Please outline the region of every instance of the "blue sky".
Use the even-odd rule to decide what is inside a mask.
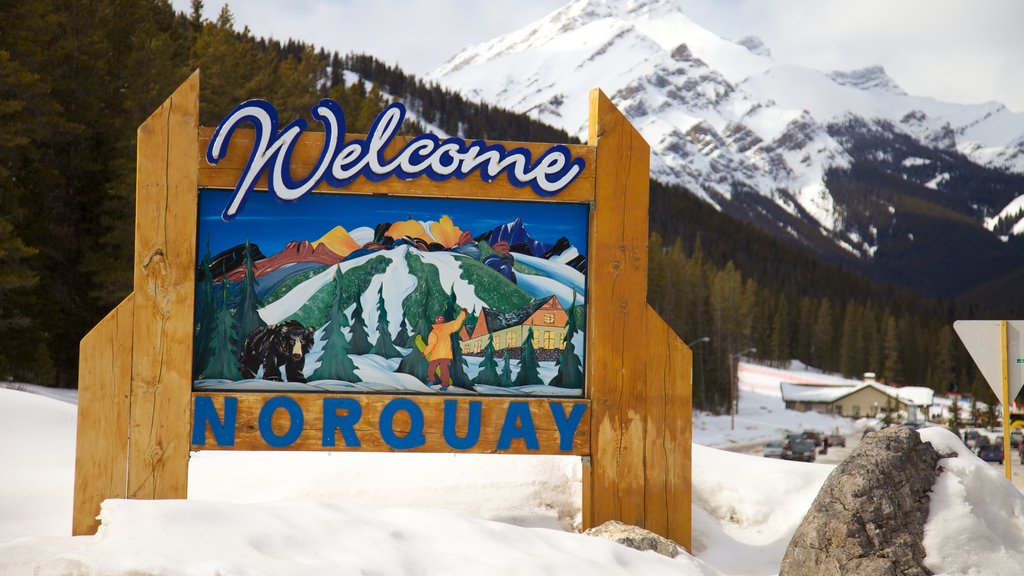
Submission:
[[[230,222],[223,221],[221,214],[232,192],[225,190],[200,190],[197,262],[202,259],[209,238],[210,251],[213,255],[249,240],[259,246],[264,255],[269,256],[281,250],[289,241],[302,240],[315,241],[339,224],[349,231],[359,227],[374,228],[378,223],[413,219],[423,221],[436,221],[447,214],[460,229],[469,231],[474,237],[520,217],[535,240],[551,244],[565,235],[581,254],[587,254],[587,234],[589,207],[584,204],[572,204],[541,202],[464,200],[331,194],[307,194],[295,202],[282,203],[265,192],[252,192],[241,212]]]

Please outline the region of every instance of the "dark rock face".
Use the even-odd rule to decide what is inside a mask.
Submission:
[[[930,444],[922,443],[917,433],[903,426],[895,426],[871,434],[830,474],[788,547],[781,566],[780,576],[923,576],[932,574],[924,566],[923,530],[929,511],[929,493],[939,473],[938,462],[942,457]]]

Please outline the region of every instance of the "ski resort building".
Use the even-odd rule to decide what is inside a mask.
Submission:
[[[787,409],[802,411],[814,411],[824,414],[843,416],[855,418],[866,417],[876,417],[882,412],[905,412],[910,420],[917,420],[917,414],[927,415],[933,399],[933,392],[930,388],[914,387],[892,387],[873,381],[856,384],[800,384],[785,382],[780,383],[781,395]]]
[[[495,352],[505,349],[520,350],[532,327],[533,345],[539,357],[547,356],[541,351],[560,351],[564,346],[568,314],[553,295],[542,299],[535,300],[523,307],[509,312],[500,312],[487,308],[483,308],[479,318],[471,333],[464,328],[461,345],[463,354],[471,356],[480,355],[492,336]]]

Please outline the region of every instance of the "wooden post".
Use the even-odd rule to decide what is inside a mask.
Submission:
[[[1010,446],[1009,423],[1009,408],[1012,400],[1009,396],[1009,360],[1008,337],[1008,321],[1000,321],[1001,343],[1001,394],[1002,404],[1001,409],[1003,437],[1003,450],[1005,478],[1012,481],[1011,467],[1012,455]]]
[[[195,226],[197,216],[199,76],[198,70],[139,128],[136,211],[134,338],[137,343],[133,353],[130,416],[130,440],[127,474],[127,494],[129,498],[182,498],[186,497],[191,405],[193,309],[195,284]]]
[[[649,177],[649,145],[601,91],[591,92],[589,144],[597,147],[596,208],[592,223],[588,302],[587,385],[591,400],[591,463],[584,467],[584,528],[591,527],[613,519],[654,530],[690,547],[690,351],[646,304],[647,276]]]
[[[128,452],[128,427],[131,378],[133,311],[133,296],[131,294],[83,338],[80,348],[79,383],[74,499],[72,526],[72,535],[95,534],[99,524],[97,517],[104,498],[126,498],[126,464]]]

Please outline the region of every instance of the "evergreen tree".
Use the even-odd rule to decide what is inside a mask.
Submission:
[[[196,323],[193,348],[193,371],[196,375],[209,361],[208,355],[214,326],[216,321],[216,298],[211,267],[209,244],[207,241],[207,248],[199,269],[199,286],[195,304],[196,311],[195,316]]]
[[[581,361],[575,352],[575,346],[573,342],[573,337],[577,331],[576,320],[576,294],[574,290],[573,297],[573,302],[568,312],[568,318],[566,326],[566,333],[563,340],[563,349],[557,360],[558,372],[549,385],[573,389],[582,389],[584,380]]]
[[[519,363],[519,371],[512,385],[519,387],[526,386],[544,385],[539,375],[539,366],[533,342],[533,332],[532,327],[530,327],[524,340],[522,348],[522,353]]]
[[[460,329],[452,333],[450,337],[453,356],[450,367],[451,384],[461,388],[472,390],[474,389],[472,382],[466,373],[465,368],[469,364],[462,355]],[[455,319],[462,310],[457,303],[453,285],[449,295],[447,307],[444,314],[445,320],[449,322]]]
[[[244,339],[251,333],[259,328],[267,326],[266,322],[261,318],[258,312],[261,303],[256,293],[255,284],[256,283],[251,254],[251,244],[246,240],[244,252],[244,273],[236,316],[240,338]]]
[[[483,358],[479,365],[480,369],[477,375],[472,381],[473,384],[496,386],[500,386],[501,381],[501,377],[497,370],[497,364],[494,358],[493,335],[491,335],[483,349]]]
[[[349,343],[350,349],[350,353],[358,355],[366,354],[370,352],[371,346],[368,336],[361,299],[361,295],[357,294],[355,298],[355,307],[352,314],[350,325],[350,338]]]
[[[320,359],[320,365],[311,375],[311,380],[335,380],[354,383],[362,380],[355,372],[356,368],[349,355],[349,344],[343,331],[343,327],[348,327],[348,321],[344,311],[344,301],[341,278],[342,273],[339,269],[334,279],[335,297],[328,315],[328,323],[325,327],[323,336],[326,340]]]
[[[513,386],[513,379],[511,373],[511,365],[509,351],[506,347],[504,351],[502,369],[498,385],[501,387],[508,388]]]
[[[403,357],[396,371],[400,373],[408,374],[415,377],[422,382],[426,382],[428,377],[427,372],[429,363],[417,345],[411,345],[411,350],[409,354]]]
[[[407,323],[404,318],[400,320],[400,328],[393,340],[394,346],[405,348],[410,346],[410,336],[407,327]]]
[[[958,433],[963,424],[960,412],[959,394],[952,397],[953,402],[950,407],[950,416],[947,427],[955,433]]]
[[[903,374],[902,361],[900,355],[900,350],[899,337],[897,329],[897,323],[894,317],[889,316],[886,321],[884,345],[884,361],[882,373],[886,382],[890,384],[903,381]]]
[[[199,377],[203,379],[215,379],[238,380],[242,378],[239,369],[240,350],[239,352],[238,326],[227,303],[229,299],[226,279],[221,280],[221,304],[218,308],[209,350],[209,361]]]
[[[378,311],[377,328],[378,335],[377,340],[369,353],[379,355],[385,358],[393,358],[402,357],[402,354],[396,349],[391,337],[387,312],[383,295],[383,284],[379,287],[377,311]]]
[[[833,320],[832,307],[828,298],[821,298],[814,325],[812,341],[811,358],[810,364],[824,370],[835,370],[833,336]]]

